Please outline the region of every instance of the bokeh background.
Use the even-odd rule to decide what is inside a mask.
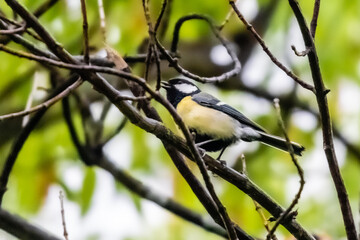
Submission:
[[[183,220],[152,203],[136,196],[119,184],[106,172],[95,167],[87,167],[80,161],[63,118],[60,103],[50,109],[27,141],[18,158],[10,178],[9,189],[4,198],[3,208],[19,215],[59,236],[62,232],[59,192],[63,190],[66,221],[70,239],[106,240],[117,239],[159,239],[220,239],[216,235],[209,233]],[[271,98],[279,97],[285,123],[292,140],[300,143],[306,147],[306,151],[299,161],[305,172],[306,185],[298,207],[298,221],[310,232],[329,236],[333,239],[345,239],[345,233],[339,206],[322,147],[322,134],[316,114],[317,108],[314,95],[298,86],[273,64],[234,14],[221,32],[236,49],[242,64],[242,70],[239,76],[217,85],[199,84],[200,89],[207,91],[233,106],[274,134],[281,136]],[[336,131],[335,146],[357,225],[359,225],[360,155],[360,0],[346,1],[328,0],[321,5],[315,41],[325,84],[331,91],[328,95],[330,112]],[[157,191],[176,200],[198,212],[206,214],[203,208],[173,165],[161,143],[157,138],[128,123],[123,130],[105,145],[105,153],[112,161]],[[311,76],[306,57],[296,57],[289,46],[294,45],[300,51],[304,49],[300,32],[287,1],[267,0],[238,0],[238,7],[263,37],[272,52],[286,65],[306,81],[311,82]],[[227,150],[223,156],[229,166],[241,171],[240,155],[245,153],[248,174],[251,179],[284,207],[288,206],[298,189],[299,179],[295,168],[287,154],[257,143],[240,143]],[[48,71],[36,63],[0,52],[0,115],[24,109],[34,83],[43,88],[35,89],[34,104],[42,101],[50,84]],[[219,75],[231,68],[231,60],[224,48],[213,35],[207,24],[195,20],[186,23],[182,29],[179,49],[181,66],[203,76]],[[109,45],[121,54],[130,56],[145,52],[143,41],[148,36],[147,27],[141,1],[120,0],[116,1],[104,1],[107,25],[107,40]],[[79,56],[82,52],[82,25],[80,0],[60,1],[40,18],[41,22],[70,53]],[[211,176],[217,191],[232,218],[251,235],[263,238],[266,234],[263,224],[250,198],[217,176]],[[206,14],[219,24],[223,22],[230,9],[228,1],[184,0],[173,0],[168,28],[162,41],[166,47],[171,42],[174,25],[179,18],[190,13]],[[0,122],[0,166],[2,166],[19,131],[23,118],[9,121]],[[97,1],[87,1],[88,8],[90,43],[94,54],[104,55],[104,47],[100,31]],[[92,116],[95,120],[99,118],[103,103],[89,85],[85,84],[80,90],[89,102]],[[123,118],[116,108],[111,108],[105,124],[105,134],[112,132]],[[177,131],[169,114],[156,102],[152,101],[169,127]],[[310,23],[314,1],[300,1],[304,14]],[[153,21],[157,17],[161,6],[161,0],[151,0],[150,4]],[[165,79],[179,75],[164,62],[161,76]],[[36,0],[20,1],[32,11],[44,1]],[[131,65],[134,74],[144,76],[144,64]],[[79,111],[75,108],[73,112],[79,132],[83,129]],[[281,240],[289,236],[287,231],[280,227],[278,234]],[[10,16],[11,11],[2,0],[0,9]],[[0,230],[0,239],[15,239],[6,233]],[[196,173],[196,166],[189,162]],[[18,47],[12,42],[9,47]],[[153,70],[151,76],[156,77]]]

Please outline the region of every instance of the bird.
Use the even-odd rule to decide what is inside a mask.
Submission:
[[[289,152],[288,146],[286,140],[280,137],[267,133],[265,129],[247,117],[239,111],[209,94],[200,90],[194,83],[184,78],[178,77],[166,81],[162,81],[161,85],[166,91],[166,99],[170,102],[189,129],[194,137],[194,141],[197,147],[206,152],[221,152],[216,160],[219,160],[227,147],[239,141],[251,142],[256,141],[284,151]],[[302,145],[294,142],[290,142],[294,153],[300,157],[305,149]]]

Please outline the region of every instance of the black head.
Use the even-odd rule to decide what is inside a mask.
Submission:
[[[171,104],[175,107],[177,106],[177,105],[184,97],[193,95],[200,92],[200,90],[196,85],[189,81],[185,79],[181,78],[173,78],[175,79],[171,79],[167,82],[162,81],[162,86],[167,92],[167,98]]]

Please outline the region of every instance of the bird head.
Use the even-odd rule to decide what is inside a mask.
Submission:
[[[200,92],[200,90],[196,85],[189,81],[185,79],[181,78],[174,78],[166,82],[164,81],[160,82],[162,83],[162,87],[167,91],[167,98],[171,104],[175,107],[177,106],[177,105],[184,97],[193,95]]]

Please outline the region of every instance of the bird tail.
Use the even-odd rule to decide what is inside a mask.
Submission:
[[[261,136],[258,140],[263,143],[269,145],[273,147],[284,151],[289,152],[289,151],[286,140],[282,138],[275,136],[262,132],[258,132]],[[291,142],[294,152],[296,155],[301,156],[303,150],[304,152],[305,148],[299,144],[294,142]]]

